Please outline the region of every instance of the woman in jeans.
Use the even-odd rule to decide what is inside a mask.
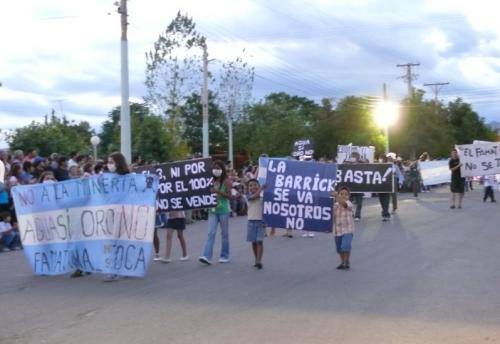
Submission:
[[[231,211],[230,204],[232,184],[226,173],[226,168],[223,162],[218,160],[213,162],[212,167],[212,172],[214,179],[214,184],[212,192],[216,194],[217,200],[217,205],[209,210],[208,224],[209,226],[207,240],[205,244],[203,253],[199,260],[201,262],[207,265],[211,265],[212,261],[213,249],[217,228],[220,224],[221,230],[221,238],[222,246],[220,256],[219,263],[227,263],[230,261],[229,256],[229,245],[228,222]]]

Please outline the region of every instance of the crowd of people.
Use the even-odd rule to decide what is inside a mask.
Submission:
[[[187,225],[194,220],[207,219],[207,238],[202,252],[198,260],[205,265],[212,265],[215,239],[219,226],[221,230],[221,248],[218,263],[230,263],[229,217],[233,216],[248,216],[247,240],[251,245],[255,260],[254,265],[258,270],[263,268],[264,237],[268,235],[262,217],[262,192],[266,185],[260,185],[258,179],[258,165],[249,161],[238,171],[232,168],[230,162],[226,163],[218,160],[212,163],[213,186],[212,191],[217,196],[217,204],[214,208],[189,211],[174,211],[157,214],[153,243],[154,249],[154,261],[168,263],[172,261],[171,255],[174,232],[176,232],[182,251],[181,261],[189,261],[187,243],[183,233]],[[0,250],[5,251],[16,250],[22,248],[15,212],[10,190],[17,185],[39,183],[50,183],[91,176],[105,172],[123,174],[131,173],[134,167],[147,164],[138,158],[130,167],[121,153],[113,153],[105,160],[95,160],[90,156],[73,153],[68,156],[64,156],[54,153],[47,157],[40,157],[35,150],[29,150],[25,153],[19,149],[9,154],[0,151]],[[350,268],[349,260],[355,221],[361,221],[364,193],[352,193],[345,187],[331,193],[335,200],[332,206],[335,215],[334,228],[336,248],[340,258],[339,270],[346,270]],[[390,206],[392,202],[392,215],[398,210],[398,193],[402,191],[411,191],[416,198],[420,192],[429,192],[429,187],[423,183],[419,167],[420,161],[429,161],[429,156],[426,152],[414,161],[405,161],[394,153],[382,154],[376,162],[393,164],[395,188],[393,193],[379,193],[378,197],[381,207],[382,221],[388,221],[391,217]],[[452,150],[449,162],[451,174],[452,209],[461,208],[466,186],[473,187],[460,174],[461,163],[456,151]],[[484,202],[488,199],[495,203],[494,190],[497,182],[495,177],[486,176],[481,181],[485,186]],[[346,162],[350,164],[368,163],[355,151]],[[166,228],[164,254],[160,253],[159,231]],[[84,277],[84,271],[76,270],[71,277]],[[106,280],[118,280],[118,275],[109,275]],[[276,229],[272,228],[269,235],[274,235]],[[287,231],[285,236],[292,237],[291,231]],[[328,163],[327,159],[320,159],[320,162]]]

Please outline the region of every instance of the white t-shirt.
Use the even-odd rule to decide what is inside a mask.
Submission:
[[[0,221],[0,233],[4,233],[11,230],[12,228],[11,224],[7,222],[3,221]]]
[[[249,200],[247,196],[247,200],[248,208],[247,210],[248,220],[262,220],[263,205],[262,196],[257,199]]]

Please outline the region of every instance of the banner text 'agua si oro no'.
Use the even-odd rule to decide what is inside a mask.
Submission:
[[[112,273],[131,276],[143,276],[150,264],[155,215],[155,201],[158,184],[158,177],[133,174],[124,175],[104,174],[103,175],[48,184],[40,184],[19,186],[13,189],[13,194],[21,237],[26,255],[36,275],[54,275],[66,273],[78,269],[90,272]]]

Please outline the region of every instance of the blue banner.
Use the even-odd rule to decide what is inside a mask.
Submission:
[[[333,219],[331,191],[334,190],[336,179],[336,164],[331,164],[280,159],[268,159],[266,188],[264,192],[263,221],[271,227],[323,232],[331,232]]]
[[[59,275],[79,269],[83,271],[131,276],[144,276],[151,261],[155,216],[155,204],[158,185],[158,177],[139,174],[118,175],[114,174],[104,174],[97,176],[48,184],[40,184],[17,186],[12,191],[21,237],[26,255],[35,275]]]

